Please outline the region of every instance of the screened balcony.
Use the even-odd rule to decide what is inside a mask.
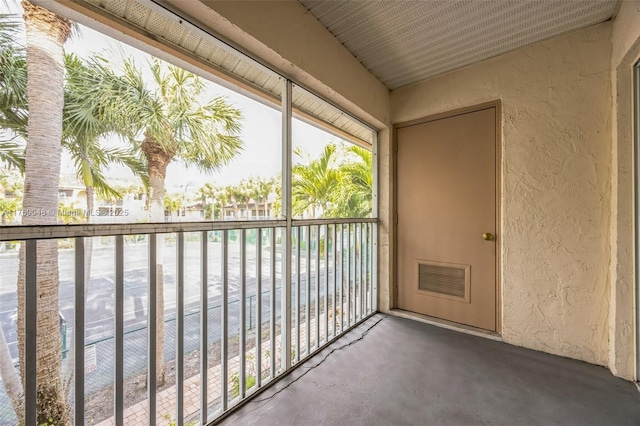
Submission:
[[[640,425],[640,334],[638,262],[639,212],[640,11],[632,1],[391,1],[31,0],[59,16],[77,22],[90,37],[85,44],[73,37],[58,47],[75,54],[105,46],[102,35],[122,42],[137,64],[159,60],[198,76],[219,95],[230,96],[244,116],[242,130],[253,158],[220,171],[211,182],[182,168],[167,179],[167,201],[155,200],[162,217],[150,220],[151,197],[141,179],[122,201],[102,199],[97,210],[113,215],[136,211],[125,221],[100,217],[82,224],[60,225],[76,214],[63,214],[57,225],[20,221],[4,206],[0,236],[0,324],[9,350],[0,354],[4,393],[0,389],[0,424],[49,422],[49,409],[67,424],[407,424]],[[433,178],[435,168],[422,159],[437,157],[398,150],[405,129],[486,108],[496,109],[491,120],[496,155],[471,158],[493,180],[491,196],[476,202],[493,211],[492,228],[472,234],[493,246],[491,299],[485,306],[490,327],[443,320],[442,304],[426,313],[408,306],[417,283],[403,274],[419,274],[419,267],[398,267],[400,260],[470,266],[428,254],[407,255],[401,250],[418,240],[440,246],[447,240],[425,231],[434,212],[448,220],[463,210],[468,216],[452,225],[475,222],[480,209],[475,206],[451,209],[429,196],[412,197],[411,192]],[[368,154],[364,201],[368,208],[355,214],[337,213],[353,199],[344,193],[323,202],[297,191],[295,182],[336,148],[355,156],[359,147]],[[445,183],[456,180],[466,189],[480,176],[458,160],[463,149],[452,149],[435,192],[454,193]],[[39,216],[61,200],[73,211],[90,198],[80,182],[65,182],[52,174],[46,181],[61,195],[48,209],[24,210]],[[215,189],[251,181],[251,176],[275,182],[265,197]],[[4,159],[16,153],[14,142],[31,134],[61,141],[52,124],[39,131],[10,133]],[[0,203],[14,206],[23,189],[0,181]],[[55,73],[41,65],[42,96],[53,94]],[[54,381],[57,403],[48,403],[40,387]],[[426,175],[402,176],[408,158]],[[42,291],[60,272],[60,291]],[[409,213],[421,221],[398,231]],[[42,161],[31,176],[41,176],[52,161]],[[424,201],[419,207],[398,203],[400,197]],[[25,117],[25,102],[8,118]],[[139,120],[130,116],[116,124],[122,128]],[[50,119],[57,111],[47,106],[40,118]],[[143,143],[145,128],[132,137]],[[325,188],[347,188],[332,181]]]
[[[6,231],[2,237],[21,242],[25,248],[25,327],[27,336],[38,335],[37,284],[40,242],[65,239],[72,251],[60,255],[60,271],[73,271],[73,317],[66,317],[62,337],[72,336],[65,346],[63,366],[73,373],[73,424],[166,424],[178,418],[177,424],[207,424],[266,386],[376,312],[375,253],[375,219],[298,220],[287,226],[286,221],[119,225],[64,226],[41,228],[19,227]],[[25,419],[36,417],[38,339],[28,337],[25,361]],[[100,291],[90,287],[85,271],[85,246],[90,239],[103,241],[100,267],[114,271],[100,282]],[[112,321],[96,317],[95,303],[111,303]],[[165,307],[163,322],[164,348],[158,349],[158,303]],[[162,390],[156,373],[160,362],[167,362]],[[133,397],[141,379],[147,392]],[[159,281],[164,280],[163,303],[157,291]],[[97,338],[96,322],[105,338]],[[141,274],[145,277],[143,289],[139,287]],[[105,403],[112,415],[104,416]]]
[[[2,225],[0,229],[0,261],[2,276],[0,362],[4,387],[0,391],[0,423],[121,424],[209,424],[377,311],[377,135],[372,128],[298,84],[193,26],[184,33],[198,41],[200,59],[208,58],[209,66],[192,72],[193,64],[136,42],[114,31],[90,28],[97,22],[80,17],[82,38],[69,41],[62,84],[65,112],[80,107],[102,129],[90,138],[73,134],[69,114],[62,121],[64,144],[55,143],[43,166],[34,167],[39,149],[30,149],[27,122],[11,119],[35,115],[35,107],[45,103],[41,96],[28,105],[11,101],[1,113],[1,135],[10,135],[18,162],[9,164],[0,158]],[[26,82],[27,18],[20,9],[0,18],[5,57],[15,61]],[[135,2],[136,9],[171,27],[182,23],[178,17]],[[155,108],[163,124],[150,132],[144,111]],[[104,6],[119,14],[123,4],[97,1],[84,6]],[[86,141],[98,156],[73,156]],[[50,17],[57,4],[44,4],[40,12]],[[74,95],[69,91],[75,81],[84,92]],[[138,111],[136,104],[140,100],[152,100]],[[67,8],[60,16],[77,16]],[[51,178],[43,179],[43,170],[51,171]],[[134,165],[127,171],[114,165]],[[126,152],[133,156],[114,158]]]

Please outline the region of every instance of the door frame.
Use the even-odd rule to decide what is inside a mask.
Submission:
[[[391,163],[393,167],[393,183],[392,187],[393,193],[392,201],[393,235],[393,283],[390,296],[390,309],[398,308],[398,226],[398,169],[397,158],[398,142],[397,133],[400,128],[421,124],[492,108],[496,109],[495,120],[495,133],[496,137],[495,146],[495,183],[496,199],[495,212],[496,222],[495,255],[496,281],[495,285],[496,297],[495,307],[496,317],[496,333],[502,335],[502,270],[501,266],[502,240],[502,223],[501,219],[502,185],[502,101],[496,100],[435,114],[412,120],[393,124],[393,131],[391,155],[392,155]]]
[[[632,114],[633,136],[633,183],[634,191],[633,195],[634,201],[634,259],[635,303],[635,366],[636,382],[640,382],[640,169],[640,73],[640,58],[632,66],[633,77],[632,78],[633,101]]]

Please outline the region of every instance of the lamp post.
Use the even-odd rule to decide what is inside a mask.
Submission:
[[[191,182],[190,182],[185,185],[184,184],[183,203],[183,220],[186,220],[187,208],[187,193],[188,187],[193,183]]]

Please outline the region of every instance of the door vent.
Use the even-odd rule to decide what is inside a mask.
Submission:
[[[430,295],[455,299],[469,302],[469,275],[470,265],[465,265],[445,264],[441,263],[418,261],[418,290],[430,293]]]

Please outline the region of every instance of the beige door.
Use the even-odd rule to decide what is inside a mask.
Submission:
[[[496,106],[440,118],[427,119],[397,126],[397,178],[398,308],[494,331],[496,326],[496,237],[496,158]]]

